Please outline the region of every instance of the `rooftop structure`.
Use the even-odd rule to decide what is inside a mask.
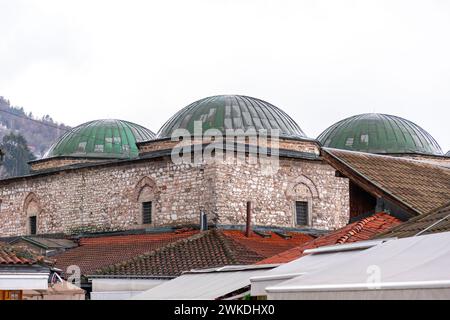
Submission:
[[[396,116],[383,114],[370,113],[353,116],[338,122],[327,129],[323,133],[319,135],[318,140],[322,143],[324,147],[380,154],[412,154],[443,155],[442,149],[436,141],[427,131],[410,121]]]
[[[295,121],[287,114],[277,107],[265,101],[252,97],[237,95],[219,95],[201,99],[187,106],[178,112],[162,126],[158,133],[158,138],[169,138],[175,129],[185,129],[194,135],[194,121],[202,121],[203,132],[209,129],[216,129],[225,134],[228,129],[236,130],[241,128],[244,132],[250,129],[254,129],[257,133],[260,130],[267,130],[267,134],[270,134],[270,130],[275,129],[281,130],[279,133],[281,137],[303,138],[307,137]]]
[[[138,150],[136,143],[153,139],[156,136],[150,130],[131,122],[113,119],[107,119],[103,120],[95,120],[80,125],[67,132],[51,146],[42,159],[57,157],[75,157],[88,158],[125,159],[134,158],[138,156]]]

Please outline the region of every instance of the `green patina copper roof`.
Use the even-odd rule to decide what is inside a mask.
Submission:
[[[228,129],[241,129],[245,131],[253,128],[257,131],[266,129],[270,135],[270,129],[280,129],[280,136],[287,137],[307,137],[293,119],[283,111],[275,106],[269,103],[259,99],[246,96],[234,95],[220,95],[205,98],[197,101],[184,108],[177,113],[162,126],[158,133],[158,138],[166,138],[171,137],[173,131],[177,129],[187,129],[192,135],[194,130],[194,121],[202,121],[204,131],[212,128],[220,130],[223,134]]]
[[[126,121],[109,119],[107,120],[96,120],[85,123],[78,126],[65,133],[57,142],[53,144],[44,156],[44,158],[59,156],[91,157],[100,158],[109,158],[124,159],[138,157],[138,149],[135,143],[155,139],[155,134],[149,130],[139,125]]]
[[[324,131],[318,138],[324,147],[381,154],[417,153],[422,154],[442,155],[443,153],[439,145],[436,141],[430,134],[420,127],[412,122],[396,116],[381,114],[362,114],[345,119],[333,125]]]

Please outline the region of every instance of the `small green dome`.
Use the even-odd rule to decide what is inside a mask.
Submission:
[[[204,131],[212,128],[220,130],[224,135],[227,129],[241,129],[245,131],[249,129],[262,130],[266,130],[269,135],[271,129],[279,129],[281,137],[306,137],[304,133],[293,119],[283,111],[275,106],[269,103],[259,99],[246,96],[236,95],[219,95],[205,98],[197,101],[184,108],[177,113],[162,126],[158,133],[158,138],[167,138],[171,137],[173,131],[177,129],[187,129],[192,135],[194,130],[194,121],[202,121]]]
[[[441,148],[434,138],[430,134],[420,127],[412,122],[396,116],[372,113],[354,116],[343,120],[333,125],[320,134],[318,139],[324,147],[380,154],[420,154],[443,155]]]
[[[121,120],[108,119],[106,120],[96,120],[85,123],[78,126],[65,133],[57,142],[52,145],[43,158],[48,158],[60,156],[83,157],[118,159],[134,158],[138,156],[138,149],[135,143],[139,142],[151,140],[155,138],[155,134],[151,131],[139,125],[129,122]]]

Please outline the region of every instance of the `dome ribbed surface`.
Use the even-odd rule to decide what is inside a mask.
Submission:
[[[151,140],[155,138],[155,134],[151,131],[141,126],[127,121],[111,119],[105,120],[96,120],[85,123],[78,126],[65,133],[57,142],[52,145],[43,158],[49,158],[59,156],[90,157],[101,158],[112,158],[121,159],[134,158],[138,156],[138,149],[135,143],[139,142]]]
[[[177,129],[186,129],[193,135],[195,121],[202,121],[203,128],[203,132],[211,128],[217,129],[225,134],[227,129],[231,129],[235,130],[240,129],[246,131],[250,129],[261,130],[266,130],[269,135],[271,129],[279,129],[281,137],[288,137],[301,138],[306,136],[294,120],[282,110],[269,103],[259,99],[246,96],[236,95],[221,95],[204,98],[193,103],[184,108],[177,113],[161,127],[158,133],[158,138],[167,138],[171,137],[173,131]]]
[[[373,113],[354,116],[343,120],[333,125],[324,131],[318,138],[324,147],[380,154],[409,154],[414,153],[419,154],[442,155],[443,153],[441,148],[434,138],[426,131],[412,122],[399,117],[390,115]]]

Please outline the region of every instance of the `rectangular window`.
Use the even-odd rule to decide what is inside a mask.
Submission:
[[[296,224],[299,225],[308,225],[308,202],[304,201],[296,201],[295,205],[296,207]]]
[[[152,222],[152,202],[143,202],[142,205],[143,223],[144,224],[151,224]]]
[[[37,231],[37,221],[36,216],[33,216],[29,217],[30,230],[30,234],[35,235]]]

